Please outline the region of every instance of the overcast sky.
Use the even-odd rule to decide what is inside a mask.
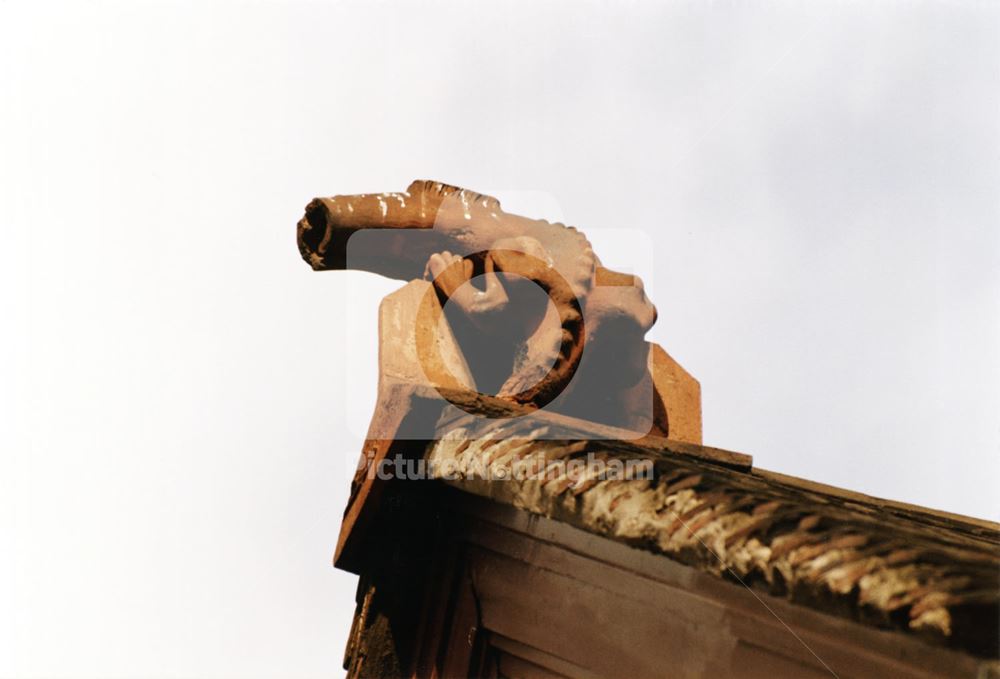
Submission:
[[[0,5],[0,276],[4,342],[1,498],[0,677],[327,677],[339,664],[353,608],[355,578],[329,566],[353,464],[374,402],[377,301],[400,283],[359,274],[311,273],[295,250],[294,225],[312,196],[403,189],[414,178],[432,178],[498,194],[509,211],[566,220],[587,232],[606,265],[643,274],[661,317],[650,335],[702,382],[706,444],[753,454],[758,466],[873,494],[996,520],[1000,517],[1000,11],[991,3],[493,2],[488,9],[445,3],[197,2],[6,2]]]

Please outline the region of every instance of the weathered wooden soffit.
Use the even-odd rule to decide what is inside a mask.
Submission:
[[[605,268],[582,233],[574,228],[506,213],[495,198],[436,182],[416,181],[404,192],[315,198],[298,224],[298,244],[303,257],[315,270],[359,268],[408,282],[380,306],[380,370],[378,400],[335,555],[336,565],[359,573],[364,562],[366,528],[372,524],[386,487],[401,475],[422,476],[617,540],[810,607],[989,657],[997,655],[1000,588],[1000,531],[998,525],[867,497],[752,468],[750,456],[702,446],[700,386],[664,349],[643,339],[657,315],[638,278]]]

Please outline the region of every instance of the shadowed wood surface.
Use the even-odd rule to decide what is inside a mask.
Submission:
[[[464,392],[451,397],[470,399],[484,417],[445,411],[421,438],[370,440],[372,460],[391,455],[449,465],[450,477],[443,482],[459,492],[449,494],[435,481],[381,481],[362,474],[357,489],[376,493],[349,506],[341,539],[355,541],[353,557],[337,564],[365,574],[414,551],[432,562],[441,548],[460,562],[445,569],[454,575],[471,556],[462,545],[488,532],[481,526],[462,533],[441,504],[470,511],[458,498],[488,497],[490,507],[506,507],[504,521],[541,542],[552,542],[560,529],[592,537],[573,539],[577,556],[611,561],[613,567],[647,576],[661,568],[680,569],[679,583],[709,583],[727,611],[733,604],[724,592],[742,591],[768,613],[744,585],[785,615],[816,617],[818,629],[840,640],[843,667],[853,667],[861,638],[866,653],[880,653],[907,670],[887,664],[883,675],[855,671],[840,676],[975,676],[985,661],[997,656],[1000,561],[1000,529],[993,523],[879,499],[751,467],[749,455],[649,437],[628,442],[614,439],[614,429]],[[605,460],[637,460],[653,466],[650,478],[633,480],[551,476],[541,480],[519,479],[513,472],[515,463],[565,461],[593,454]],[[725,656],[751,676],[805,661],[786,647],[760,655],[760,641],[740,632]],[[410,405],[382,412],[400,432],[415,433],[407,417],[426,427],[429,409],[442,413],[435,389],[397,386],[396,404]],[[562,580],[552,575],[543,583],[561,593],[555,599],[586,597],[624,575],[574,581],[583,565],[566,562]],[[541,576],[514,564],[509,586],[525,594],[536,617],[553,606],[533,592]],[[647,609],[622,600],[617,603],[633,611],[621,621],[635,628],[629,634],[660,625]],[[402,488],[424,497],[423,509],[408,511],[404,522],[391,504]],[[449,575],[438,574],[436,601],[455,596]],[[405,534],[393,545],[405,555],[386,558],[382,545],[398,528]],[[715,613],[698,623],[712,631],[726,615]],[[412,616],[448,619],[444,613],[427,614],[426,599]],[[445,636],[436,642],[452,658],[455,639]],[[517,639],[512,625],[498,631],[504,638]],[[480,555],[494,569],[506,560]],[[521,552],[540,553],[541,546],[521,546]],[[968,671],[950,675],[944,667],[965,667]],[[702,676],[692,667],[676,676]],[[477,659],[494,653],[475,646]],[[806,665],[801,676],[824,669]],[[368,512],[369,518],[352,526],[352,520]],[[434,524],[434,537],[426,537],[427,523]],[[716,658],[719,649],[703,648],[704,653]],[[495,546],[490,549],[509,558],[511,554]],[[925,658],[914,667],[906,658]],[[506,667],[530,667],[506,660]],[[579,631],[560,633],[576,639]]]
[[[427,447],[427,457],[455,473],[446,482],[458,488],[656,553],[715,576],[759,586],[774,596],[875,627],[888,628],[984,656],[997,655],[1000,590],[1000,533],[997,526],[842,492],[768,472],[740,472],[695,455],[664,454],[651,456],[648,448],[628,442],[572,439],[547,441],[538,437],[542,429],[510,423],[488,425],[486,436],[472,424],[466,429],[457,427]],[[558,461],[589,455],[605,460],[650,460],[655,471],[651,478],[628,480],[554,474],[541,479],[517,477],[516,464],[540,468]]]
[[[395,486],[378,525],[369,568],[359,590],[359,616],[367,615],[372,633],[353,634],[344,661],[351,677],[678,677],[958,677],[996,677],[997,661],[937,645],[915,636],[834,615],[772,595],[761,581],[747,587],[653,553],[549,518],[432,483],[411,483]],[[402,674],[385,675],[386,655],[396,660]],[[372,614],[372,592],[383,593],[383,608]]]

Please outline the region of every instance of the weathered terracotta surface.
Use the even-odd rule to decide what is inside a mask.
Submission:
[[[657,397],[662,402],[669,425],[669,437],[673,440],[700,444],[702,440],[702,427],[700,383],[678,363],[659,344],[651,343],[649,355],[649,368]]]
[[[427,385],[458,385],[536,408],[551,404],[555,410],[635,430],[700,442],[700,396],[697,383],[661,351],[651,353],[644,336],[657,317],[639,278],[604,268],[583,234],[575,228],[505,213],[495,198],[436,182],[416,181],[403,193],[364,194],[313,199],[297,227],[300,253],[315,270],[357,268],[404,280],[428,278],[434,283],[422,296],[410,291],[405,312],[417,329],[384,328],[380,342],[385,346],[400,343],[421,368]],[[670,432],[669,418],[675,414],[683,424],[676,435]],[[532,291],[539,288],[546,294],[540,298]]]

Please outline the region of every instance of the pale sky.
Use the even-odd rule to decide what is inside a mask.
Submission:
[[[312,196],[404,189],[413,178],[436,179],[499,195],[506,210],[565,220],[586,231],[607,266],[642,273],[661,318],[651,333],[702,385],[706,444],[753,454],[757,466],[885,497],[996,520],[1000,517],[1000,10],[989,3],[492,2],[488,8],[446,3],[201,2],[0,3],[0,225],[0,300],[3,306],[3,396],[0,537],[0,677],[324,677],[337,674],[353,609],[355,578],[329,566],[353,466],[374,401],[377,301],[400,283],[355,273],[312,273],[296,253],[293,227]]]

